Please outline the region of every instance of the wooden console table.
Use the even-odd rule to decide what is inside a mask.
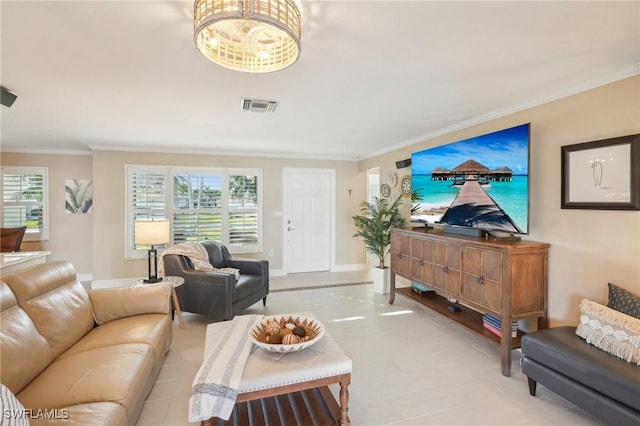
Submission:
[[[511,376],[511,350],[520,347],[519,337],[511,338],[511,323],[515,320],[537,318],[539,328],[547,328],[548,244],[528,241],[505,241],[445,234],[440,230],[429,230],[391,229],[391,271],[389,304],[393,304],[396,291],[415,300],[439,312],[478,333],[500,343],[501,351],[501,370],[503,375]],[[407,288],[395,290],[396,275],[425,284],[438,294],[434,297],[419,296]],[[484,329],[481,318],[485,312],[501,318],[501,338]],[[461,311],[453,312],[448,309],[451,304],[447,298],[455,299],[458,303],[453,303]]]

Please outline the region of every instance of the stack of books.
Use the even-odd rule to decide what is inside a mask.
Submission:
[[[484,328],[496,335],[500,337],[502,334],[501,329],[502,331],[501,319],[492,315],[488,314],[484,314],[482,318]],[[512,330],[511,334],[512,338],[517,336],[517,321],[513,321],[511,329]]]

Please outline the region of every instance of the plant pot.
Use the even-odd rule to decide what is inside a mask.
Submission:
[[[382,269],[374,266],[373,270],[373,274],[374,291],[379,294],[388,294],[390,290],[390,268],[386,268]]]

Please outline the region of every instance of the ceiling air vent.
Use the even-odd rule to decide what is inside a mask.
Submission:
[[[241,106],[243,111],[264,113],[265,112],[275,112],[279,101],[260,100],[252,99],[242,99]]]

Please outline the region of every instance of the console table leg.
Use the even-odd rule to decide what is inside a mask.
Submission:
[[[350,375],[349,375],[342,378],[340,382],[340,416],[339,423],[340,425],[349,426],[351,425],[350,420],[348,416],[348,405],[349,397],[348,386],[350,383]]]
[[[393,304],[394,303],[395,295],[395,274],[393,270],[393,268],[390,272],[390,287],[389,304]]]
[[[512,349],[511,334],[510,336],[511,331],[509,329],[508,334],[503,332],[501,339],[501,371],[503,376],[509,377],[511,374],[511,367],[512,355],[511,353]]]

